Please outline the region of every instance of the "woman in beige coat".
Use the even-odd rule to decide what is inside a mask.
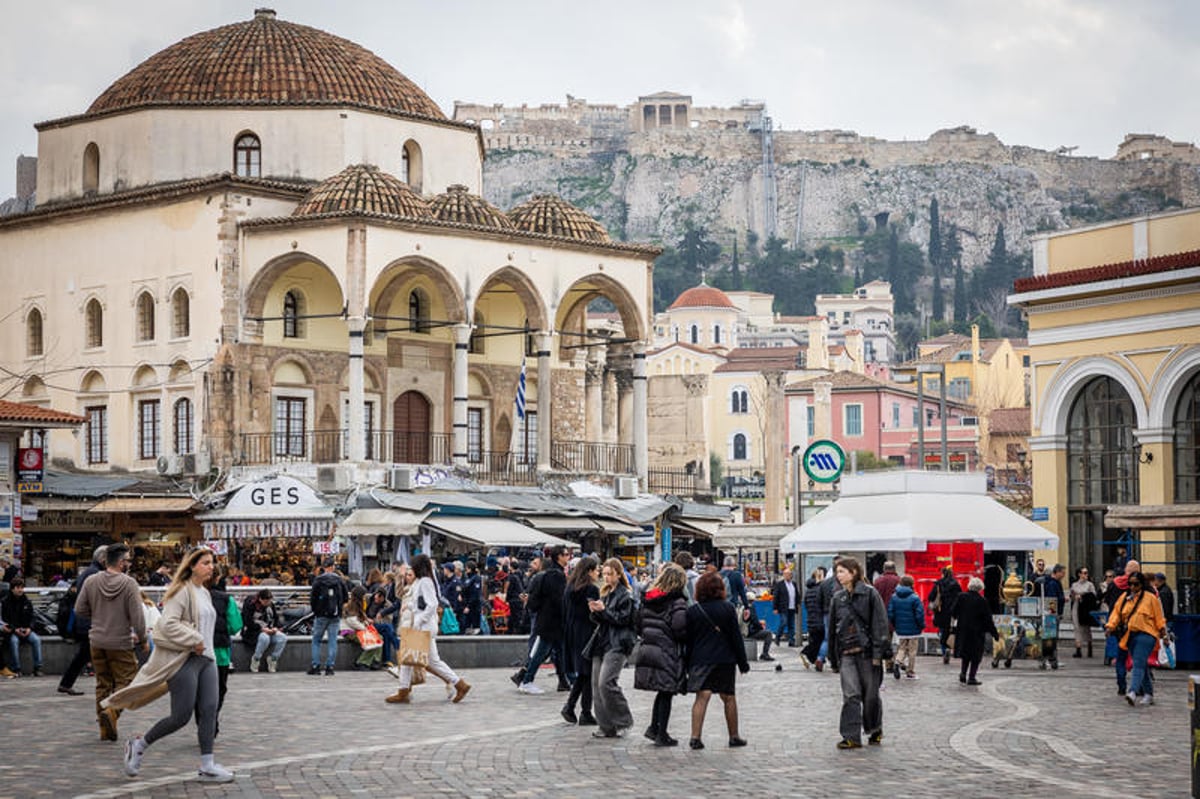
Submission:
[[[213,553],[203,547],[189,552],[180,565],[164,598],[162,616],[155,630],[155,651],[130,685],[109,697],[104,706],[133,710],[151,702],[169,691],[171,696],[171,713],[151,727],[149,731],[126,742],[124,753],[125,773],[132,778],[138,775],[144,753],[151,744],[188,724],[194,713],[197,720],[201,760],[198,777],[205,782],[227,782],[233,779],[233,773],[213,761],[213,745],[218,698],[218,684],[213,641],[216,613],[205,586],[214,571]]]

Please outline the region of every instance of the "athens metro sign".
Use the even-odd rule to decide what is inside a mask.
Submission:
[[[809,478],[818,483],[832,483],[840,477],[845,467],[845,454],[841,447],[835,442],[830,440],[819,440],[812,443],[805,451],[802,458],[803,468]]]

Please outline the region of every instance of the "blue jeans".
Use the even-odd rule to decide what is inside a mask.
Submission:
[[[821,643],[818,653],[818,660],[823,662],[827,659],[828,649],[830,618],[826,614],[824,621],[825,636]]]
[[[337,638],[340,628],[340,617],[326,617],[318,616],[313,618],[313,628],[311,650],[311,666],[316,667],[320,665],[320,658],[321,638],[326,638],[327,650],[326,668],[333,668],[336,656],[337,646]]]
[[[1128,644],[1132,659],[1132,667],[1129,684],[1132,690],[1136,693],[1153,696],[1153,682],[1150,669],[1147,664],[1148,658],[1153,652],[1157,642],[1155,636],[1142,632],[1132,632],[1129,637]]]
[[[400,643],[395,629],[390,623],[382,622],[375,622],[374,625],[383,640],[383,650],[382,655],[384,662],[395,663],[395,654],[399,647]]]
[[[531,684],[536,676],[538,670],[544,661],[558,645],[554,642],[547,641],[544,637],[538,636],[524,668],[524,684]]]
[[[795,645],[795,639],[796,609],[788,609],[779,614],[779,624],[775,638],[776,644],[786,635],[789,645]]]
[[[253,657],[257,660],[261,660],[269,645],[273,645],[270,655],[273,658],[279,658],[284,650],[287,640],[286,636],[280,632],[270,635],[264,632],[259,632]]]
[[[31,630],[27,638],[21,639],[14,633],[9,638],[9,653],[12,670],[19,673],[22,669],[19,654],[19,645],[23,642],[28,643],[33,650],[34,668],[42,668],[42,657],[41,642],[39,636]]]

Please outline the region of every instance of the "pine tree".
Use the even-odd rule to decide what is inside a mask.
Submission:
[[[967,301],[965,281],[962,265],[961,256],[956,260],[955,267],[954,298],[954,321],[956,324],[965,323],[967,316]]]
[[[945,317],[945,304],[942,283],[942,275],[943,257],[940,226],[939,207],[937,198],[933,197],[930,202],[929,214],[930,226],[928,253],[929,260],[932,267],[933,284],[932,295],[932,310],[933,318],[938,321],[943,321]]]
[[[738,254],[738,243],[735,236],[733,243],[733,247],[731,267],[730,285],[732,290],[739,291],[743,289],[743,283]]]

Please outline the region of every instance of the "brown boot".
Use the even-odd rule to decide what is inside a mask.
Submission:
[[[406,704],[410,702],[410,688],[399,688],[396,693],[387,697],[385,701],[388,703],[402,703]]]
[[[454,686],[455,692],[452,702],[455,703],[459,703],[464,698],[471,688],[471,687],[465,680],[460,678]]]

